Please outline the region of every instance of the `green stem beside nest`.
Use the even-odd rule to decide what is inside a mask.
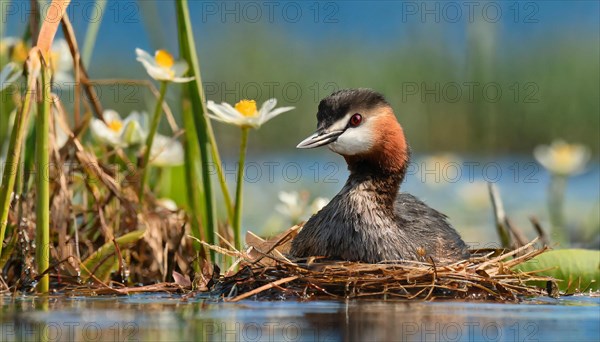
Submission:
[[[193,121],[193,114],[191,108],[191,104],[189,100],[183,99],[182,110],[182,116],[185,129],[185,148],[184,152],[185,158],[185,175],[187,184],[186,191],[187,198],[191,223],[191,232],[193,236],[200,240],[205,239],[211,233],[206,225],[201,224],[201,218],[206,216],[200,203],[202,202],[201,196],[204,191],[198,181],[198,167],[200,155],[198,144],[196,130]],[[198,242],[194,241],[193,246],[198,252],[202,247]],[[204,228],[201,235],[201,226]]]
[[[236,189],[236,201],[234,219],[233,225],[234,229],[234,236],[236,250],[237,249],[241,251],[242,247],[241,226],[242,206],[243,202],[243,192],[244,170],[247,147],[249,128],[244,126],[241,130],[241,139],[239,160],[238,167]]]
[[[223,194],[225,207],[230,223],[234,222],[234,209],[225,179],[217,144],[211,124],[206,114],[205,97],[202,87],[202,81],[199,63],[187,0],[175,1],[178,26],[178,33],[181,55],[188,63],[190,68],[188,75],[196,78],[184,88],[184,97],[189,98],[192,108],[194,125],[196,130],[202,168],[202,184],[204,191],[204,202],[206,241],[210,243],[214,243],[217,224],[215,208],[215,198],[211,180],[210,167],[211,157],[216,169],[220,186]]]
[[[141,173],[139,193],[138,196],[140,204],[143,202],[144,193],[146,180],[148,175],[151,153],[153,142],[159,125],[162,112],[162,106],[165,96],[168,82],[164,81],[161,84],[159,97],[156,106],[152,119],[150,129],[146,141],[144,153],[141,165]]]
[[[2,177],[2,185],[0,189],[0,255],[2,254],[2,250],[10,207],[12,195],[14,188],[17,172],[17,167],[20,161],[23,138],[28,126],[32,98],[31,97],[35,83],[35,75],[30,71],[27,82],[28,86],[22,106],[15,116],[13,127],[11,132],[7,155]]]
[[[36,124],[36,162],[38,170],[36,180],[36,234],[35,238],[36,246],[36,252],[35,256],[38,276],[47,271],[49,267],[50,247],[50,239],[49,235],[50,221],[50,208],[49,169],[50,165],[49,161],[50,151],[49,140],[51,100],[51,80],[50,70],[46,65],[42,65],[41,79],[42,95],[41,99],[38,105],[38,110]],[[49,276],[46,274],[39,279],[37,287],[38,293],[45,293],[49,291]]]
[[[567,181],[567,177],[562,175],[555,175],[552,176],[549,186],[548,209],[549,207],[550,220],[552,228],[552,239],[563,247],[567,247],[569,245],[570,241],[565,222],[564,211],[564,197]]]

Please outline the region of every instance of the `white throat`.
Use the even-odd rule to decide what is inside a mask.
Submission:
[[[350,156],[366,153],[371,150],[375,143],[374,124],[375,118],[371,117],[363,121],[362,124],[357,127],[350,127],[346,129],[344,133],[339,136],[336,141],[328,145],[330,149],[338,154]],[[341,119],[332,124],[330,128],[332,130],[340,130],[345,128],[350,118],[354,113],[349,113]]]

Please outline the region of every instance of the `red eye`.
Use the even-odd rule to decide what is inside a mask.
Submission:
[[[362,122],[362,118],[361,114],[355,113],[350,119],[350,125],[353,127],[355,127],[359,126]]]

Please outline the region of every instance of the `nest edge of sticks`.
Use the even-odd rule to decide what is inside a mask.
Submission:
[[[548,247],[534,248],[537,238],[521,247],[511,251],[499,250],[476,251],[470,259],[449,264],[437,265],[431,260],[427,262],[407,261],[399,263],[368,264],[353,262],[332,261],[315,258],[292,260],[285,255],[291,241],[302,227],[298,224],[269,240],[265,240],[248,231],[246,238],[249,248],[244,251],[237,251],[231,245],[229,249],[201,242],[208,248],[220,254],[236,258],[236,263],[215,282],[211,290],[221,292],[227,301],[237,301],[249,298],[269,300],[290,298],[309,299],[352,299],[359,298],[412,300],[456,299],[469,300],[482,300],[500,302],[515,302],[527,296],[549,295],[547,290],[531,284],[531,282],[544,282],[549,285],[555,284],[553,278],[537,275],[541,270],[533,272],[521,272],[512,269],[546,251]]]

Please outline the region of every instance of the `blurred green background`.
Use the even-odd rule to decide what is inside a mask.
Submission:
[[[529,153],[535,145],[560,137],[589,145],[597,156],[599,150],[600,106],[599,4],[595,1],[463,2],[362,1],[276,2],[191,1],[191,11],[196,31],[204,81],[208,100],[235,102],[244,97],[256,97],[259,102],[270,97],[277,97],[281,104],[297,106],[297,110],[273,121],[252,138],[251,150],[258,151],[264,149],[286,151],[316,126],[314,116],[319,99],[336,89],[351,87],[370,87],[384,93],[394,106],[414,150],[424,152],[443,150],[484,154]],[[144,70],[134,59],[134,46],[150,50],[162,48],[177,52],[174,7],[170,1],[108,1],[89,72],[93,78],[145,78]],[[146,91],[111,87],[102,92],[102,100],[125,112],[145,105]],[[98,14],[95,1],[74,1],[70,13],[78,36],[82,42],[87,26]],[[8,13],[7,35],[19,35],[26,22],[27,2],[16,2],[18,14]],[[216,125],[225,149],[237,149],[237,136],[221,125]]]

